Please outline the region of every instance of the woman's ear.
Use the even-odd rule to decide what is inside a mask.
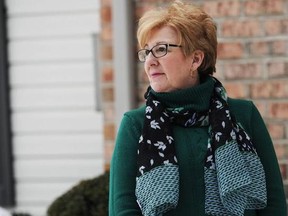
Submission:
[[[197,70],[200,66],[202,63],[204,59],[204,52],[200,50],[197,50],[193,52],[191,58],[192,56],[192,66],[193,70]]]

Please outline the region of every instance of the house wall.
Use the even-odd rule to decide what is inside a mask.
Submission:
[[[101,31],[100,18],[100,0],[85,0],[81,1],[73,0],[5,0],[8,12],[8,50],[9,54],[10,92],[12,116],[12,135],[16,191],[16,210],[29,213],[34,216],[44,215],[49,204],[57,197],[61,195],[81,180],[94,177],[102,173],[104,169],[103,124],[103,113],[96,109],[99,105],[96,99],[99,92],[98,76],[99,72],[97,37]]]
[[[116,106],[114,94],[115,90],[115,76],[114,72],[113,51],[113,42],[112,19],[112,0],[101,0],[101,10],[100,15],[101,19],[101,31],[100,36],[101,46],[100,50],[101,68],[100,78],[101,82],[102,96],[102,103],[104,123],[103,133],[105,146],[104,150],[105,160],[105,168],[109,169],[110,160],[113,153],[116,130],[117,130],[115,115],[116,117],[115,106]]]
[[[273,141],[283,178],[286,191],[288,191],[288,164],[287,160],[288,156],[288,60],[288,0],[261,0],[257,1],[243,0],[193,0],[189,1],[199,5],[215,19],[218,27],[218,40],[219,44],[218,49],[217,71],[215,75],[224,83],[230,97],[243,98],[253,100],[261,113],[266,123]],[[135,26],[140,16],[146,11],[157,6],[162,6],[172,1],[170,0],[138,0],[134,1],[135,7]],[[102,0],[102,25],[109,26],[102,33],[102,41],[110,46],[112,31],[109,27],[110,19],[111,1],[107,0]],[[138,64],[138,81],[135,85],[135,89],[138,93],[138,105],[143,104],[143,96],[148,84],[148,81],[144,72],[142,64]],[[106,130],[110,132],[105,137],[105,161],[107,169],[113,152],[116,130]],[[110,119],[109,124],[105,127],[114,128],[113,118],[111,117],[113,113],[113,92],[122,90],[111,88],[107,92],[106,98],[112,99],[104,102],[109,109],[104,113],[106,118]],[[104,61],[109,64],[103,72],[109,79],[103,81],[109,85],[113,84],[113,66],[110,65],[111,59]]]
[[[288,148],[288,57],[288,0],[261,0],[257,1],[243,0],[206,0],[204,1],[190,1],[201,6],[207,12],[213,17],[217,24],[218,36],[218,57],[215,76],[219,78],[223,83],[230,97],[241,98],[252,100],[258,108],[264,119],[274,143],[275,148],[282,174],[286,191],[288,192],[288,174],[287,170]],[[136,2],[136,13],[137,19],[145,11],[152,7],[158,6],[172,1],[166,0],[159,1],[141,0]],[[141,67],[140,67],[138,76],[139,84],[139,102],[143,103],[143,95],[147,85],[147,80]]]

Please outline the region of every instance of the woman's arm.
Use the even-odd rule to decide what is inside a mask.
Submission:
[[[110,181],[109,204],[109,216],[133,216],[142,215],[136,201],[135,191],[137,162],[136,158],[138,146],[138,142],[140,134],[137,131],[133,123],[132,119],[128,116],[124,114],[118,133],[116,140],[115,147],[111,163],[110,170]]]
[[[263,165],[266,177],[267,193],[267,206],[265,209],[257,211],[257,215],[262,216],[269,216],[273,215],[282,216],[286,216],[286,200],[283,185],[282,178],[279,167],[278,162],[273,145],[272,141],[269,134],[265,124],[257,109],[253,103],[252,109],[251,124],[252,136],[252,140],[257,150],[257,152]]]

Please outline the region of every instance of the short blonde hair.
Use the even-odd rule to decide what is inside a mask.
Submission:
[[[164,26],[169,26],[175,29],[178,35],[179,43],[182,47],[183,52],[185,56],[191,55],[193,51],[200,50],[204,52],[205,56],[203,61],[198,70],[201,76],[202,75],[214,74],[217,55],[217,28],[215,23],[211,17],[197,6],[176,0],[167,7],[165,8],[156,8],[145,13],[140,19],[138,25],[137,38],[141,49],[145,46],[149,39],[153,30],[160,28]]]

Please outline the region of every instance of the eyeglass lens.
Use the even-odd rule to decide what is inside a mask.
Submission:
[[[149,54],[151,52],[154,57],[158,58],[166,55],[167,53],[167,49],[168,45],[166,44],[159,44],[153,47],[149,50],[147,49],[143,49],[138,51],[138,56],[140,61],[144,62]]]

